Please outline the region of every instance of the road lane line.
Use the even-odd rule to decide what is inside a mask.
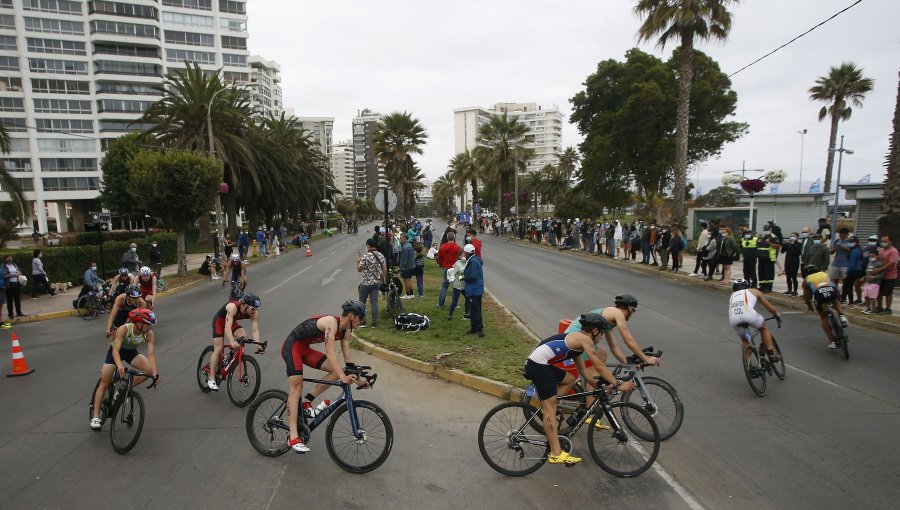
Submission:
[[[680,484],[663,468],[657,460],[653,465],[653,469],[681,498],[692,510],[704,510],[704,507]]]
[[[276,289],[287,283],[297,277],[301,275],[312,267],[311,265],[305,268],[292,276],[286,279],[282,282],[267,290],[262,293],[267,294]]]

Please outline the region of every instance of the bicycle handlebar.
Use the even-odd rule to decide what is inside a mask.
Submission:
[[[632,355],[627,357],[627,365],[634,365],[636,369],[643,369],[646,367],[651,365],[642,361],[641,358],[636,355]],[[647,347],[642,350],[643,353],[648,356],[652,356],[660,359],[664,351],[660,350],[656,350],[652,347]],[[623,367],[620,364],[618,368]]]
[[[137,377],[146,377],[152,381],[151,384],[146,387],[146,389],[151,389],[155,388],[158,384],[159,379],[159,375],[151,376],[141,371],[135,369],[129,366],[125,367],[126,373]],[[121,380],[118,376],[118,371],[115,371],[113,375],[113,383],[117,382]]]
[[[369,366],[359,366],[352,364],[347,364],[344,369],[345,374],[350,375],[354,375],[358,378],[365,379],[369,388],[373,387],[378,377],[378,374],[370,374],[366,372],[372,368]],[[362,389],[362,386],[357,386],[357,389]]]
[[[268,341],[259,342],[243,337],[237,339],[237,342],[242,346],[246,344],[251,344],[259,346],[255,354],[260,354],[265,352],[267,347]]]

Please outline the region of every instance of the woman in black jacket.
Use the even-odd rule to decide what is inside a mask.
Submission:
[[[780,251],[785,254],[785,262],[784,268],[788,290],[783,294],[794,296],[798,296],[798,281],[797,277],[800,266],[800,262],[802,246],[798,241],[799,237],[798,232],[792,232],[788,238],[784,240]]]

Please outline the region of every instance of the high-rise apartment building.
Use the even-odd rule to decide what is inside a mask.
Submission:
[[[278,118],[284,110],[282,99],[282,91],[280,73],[281,69],[279,64],[257,55],[253,55],[247,60],[251,69],[248,87],[251,93],[252,99],[251,105],[257,115],[265,117],[272,115]]]
[[[353,199],[355,196],[354,192],[355,184],[354,155],[352,142],[348,141],[341,141],[333,145],[330,162],[335,187],[342,193],[344,199]]]
[[[379,188],[379,180],[384,178],[383,167],[378,162],[374,152],[372,137],[381,115],[368,109],[362,109],[352,121],[353,133],[354,167],[356,180],[355,189],[356,196],[362,198],[376,198]]]
[[[100,183],[99,162],[111,142],[123,134],[146,127],[132,124],[162,94],[152,86],[160,84],[169,71],[184,68],[184,61],[198,64],[202,69],[212,72],[222,67],[225,81],[249,82],[251,72],[248,63],[246,2],[242,0],[129,0],[125,1],[75,0],[0,0],[0,121],[11,134],[11,153],[0,157],[34,204],[35,226],[42,232],[48,232],[48,216],[57,219],[57,231],[65,231],[67,203],[76,229],[83,224],[86,210],[96,209]]]
[[[319,147],[320,151],[327,160],[331,160],[333,148],[333,133],[334,117],[298,117],[301,128],[309,132],[310,136]]]

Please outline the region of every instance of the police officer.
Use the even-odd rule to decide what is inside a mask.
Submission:
[[[750,282],[752,288],[756,288],[758,284],[757,271],[756,272],[757,262],[757,251],[758,238],[752,231],[744,230],[742,236],[741,244],[743,261],[743,275],[744,279]]]
[[[775,274],[775,262],[781,247],[781,239],[772,231],[772,222],[770,222],[764,227],[763,234],[758,240],[757,245],[759,288],[761,292],[767,293],[771,292],[774,284]]]

